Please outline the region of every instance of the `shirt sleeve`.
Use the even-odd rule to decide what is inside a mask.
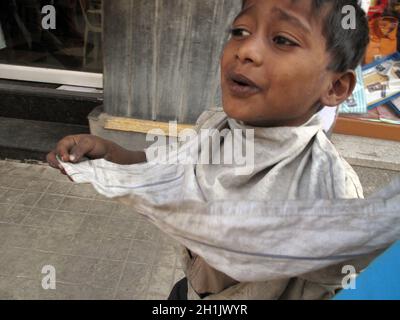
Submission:
[[[181,196],[185,191],[182,187],[185,176],[185,167],[177,165],[161,166],[151,163],[129,166],[121,166],[100,160],[76,164],[63,164],[67,173],[77,182],[91,182],[98,192],[109,197],[119,197],[121,201],[149,219],[163,231],[167,233],[190,250],[201,256],[209,265],[235,279],[242,282],[265,281],[297,276],[356,258],[386,247],[400,238],[400,179],[395,180],[392,184],[369,199],[259,202],[237,200],[205,202],[189,200]]]

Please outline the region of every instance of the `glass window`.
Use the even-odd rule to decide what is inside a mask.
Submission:
[[[7,0],[0,2],[0,63],[25,66],[50,68],[77,71],[102,73],[102,0]],[[44,7],[50,5],[52,7]]]

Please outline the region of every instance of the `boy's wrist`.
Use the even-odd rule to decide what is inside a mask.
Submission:
[[[116,148],[117,145],[113,142],[108,140],[104,140],[105,142],[105,146],[106,152],[104,158],[106,160],[110,162],[114,162],[115,160],[115,156],[114,156]]]
[[[123,165],[127,165],[140,163],[147,162],[146,156],[145,152],[141,151],[131,151],[126,149],[111,141],[106,140],[106,154],[104,159],[110,162]]]

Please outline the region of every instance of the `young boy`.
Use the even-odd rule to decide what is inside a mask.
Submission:
[[[221,77],[223,110],[209,110],[200,117],[196,128],[239,130],[254,129],[255,160],[253,173],[246,175],[235,175],[230,165],[160,165],[148,160],[148,154],[126,150],[116,144],[94,136],[86,135],[67,137],[60,141],[56,149],[47,156],[49,164],[69,175],[75,182],[91,182],[99,192],[109,196],[124,196],[127,202],[184,245],[183,262],[188,281],[175,288],[172,298],[245,299],[329,299],[341,285],[343,262],[362,254],[363,239],[354,244],[354,250],[346,250],[337,242],[352,241],[351,218],[347,217],[343,223],[333,218],[326,224],[326,214],[319,212],[304,216],[289,213],[284,217],[274,216],[273,204],[277,201],[294,200],[306,201],[363,198],[362,189],[356,174],[339,155],[322,130],[317,112],[324,106],[338,106],[353,92],[356,79],[354,70],[362,60],[369,40],[366,16],[355,0],[245,0],[241,12],[233,23],[231,37],[224,50],[221,62]],[[348,4],[355,9],[356,29],[345,29],[342,24],[344,17],[342,10]],[[260,202],[272,204],[268,212],[259,212],[255,209]],[[77,164],[85,156],[91,159],[104,159]],[[365,251],[372,252],[378,247],[370,245]],[[264,229],[265,221],[269,222],[269,229]],[[285,212],[291,212],[289,202]],[[358,260],[357,267],[365,264]],[[58,163],[56,156],[64,162]]]

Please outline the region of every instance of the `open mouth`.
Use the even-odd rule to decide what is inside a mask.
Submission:
[[[230,73],[227,77],[227,82],[230,90],[233,95],[239,97],[247,97],[254,94],[258,93],[261,89],[251,80],[243,75],[234,73]]]

